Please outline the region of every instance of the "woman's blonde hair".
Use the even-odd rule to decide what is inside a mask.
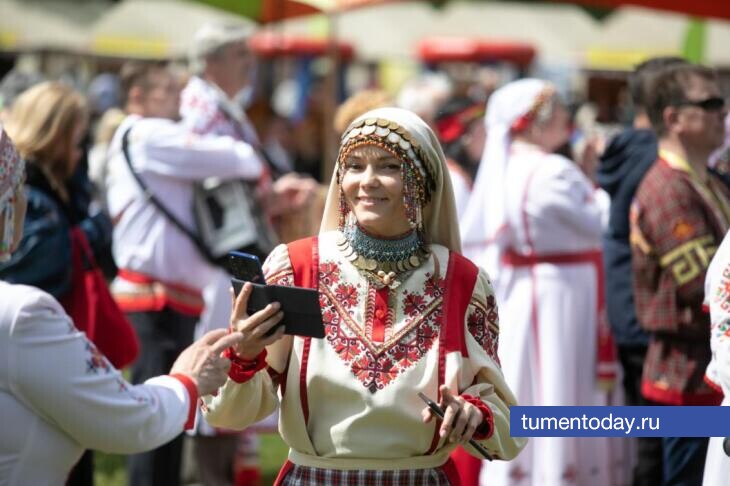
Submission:
[[[74,141],[74,131],[79,123],[86,123],[88,118],[87,102],[83,95],[70,87],[58,82],[43,82],[25,91],[18,97],[13,105],[6,127],[7,132],[14,142],[21,157],[39,166],[61,181],[70,177],[69,157]]]

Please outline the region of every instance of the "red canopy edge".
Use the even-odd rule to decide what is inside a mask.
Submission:
[[[617,7],[627,5],[631,5],[656,9],[673,11],[699,17],[712,17],[730,20],[730,1],[726,0],[617,0],[572,0],[568,3],[577,3],[587,5],[610,7]]]
[[[249,41],[249,45],[254,52],[259,56],[268,58],[286,56],[322,56],[328,54],[328,39],[320,39],[301,36],[296,36],[271,32],[261,32],[254,35]],[[347,42],[339,41],[336,46],[339,57],[344,60],[351,60],[354,56],[355,50],[352,44]]]
[[[275,22],[289,18],[320,13],[323,11],[311,5],[305,0],[260,0],[263,1],[260,21],[264,23]],[[395,1],[397,0],[335,0],[334,11],[343,11],[356,8]]]
[[[535,48],[530,44],[515,42],[508,42],[478,39],[452,37],[446,38],[434,37],[422,39],[418,46],[418,55],[421,60],[427,63],[446,62],[479,62],[502,61],[511,62],[523,67],[528,66],[537,54]]]

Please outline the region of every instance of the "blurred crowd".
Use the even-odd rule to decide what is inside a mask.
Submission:
[[[678,58],[655,58],[638,65],[628,78],[630,124],[601,123],[592,104],[564,101],[550,82],[528,78],[504,84],[497,76],[458,82],[442,71],[427,72],[405,83],[396,94],[373,87],[353,94],[338,107],[332,124],[324,118],[324,85],[312,84],[303,117],[288,118],[251,92],[257,62],[247,43],[252,33],[248,28],[211,24],[194,34],[188,69],[157,62],[127,62],[118,72],[99,74],[83,93],[61,82],[19,70],[8,73],[0,83],[1,121],[27,165],[25,232],[17,252],[0,265],[0,280],[36,286],[52,294],[76,320],[79,270],[93,265],[103,273],[115,300],[136,334],[115,346],[139,347],[138,356],[120,356],[117,366],[130,366],[132,384],[165,373],[196,336],[228,325],[231,312],[230,275],[223,262],[228,251],[239,250],[264,258],[277,244],[318,233],[324,204],[328,140],[337,141],[355,118],[376,107],[397,106],[415,112],[435,131],[445,155],[455,194],[464,253],[491,274],[500,311],[501,339],[499,354],[507,381],[521,405],[720,405],[720,379],[706,379],[705,371],[711,360],[709,315],[703,310],[705,274],[711,258],[730,227],[730,118],[726,117],[725,99],[714,71]],[[456,455],[464,484],[590,484],[623,485],[702,484],[708,438],[576,439],[535,438],[515,461],[484,464],[460,451]],[[153,451],[128,457],[129,485],[178,484],[191,474],[205,485],[261,484],[257,431],[277,429],[275,416],[242,433],[212,428],[199,416],[194,430]],[[68,484],[93,484],[93,452],[87,452],[73,470]],[[182,454],[185,439],[191,454]]]

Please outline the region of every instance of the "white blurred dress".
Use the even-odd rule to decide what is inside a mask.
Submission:
[[[608,394],[599,390],[597,380],[597,317],[598,273],[595,261],[600,262],[602,210],[595,200],[593,187],[576,165],[562,156],[547,154],[535,146],[514,141],[505,175],[505,224],[490,243],[498,248],[500,262],[493,280],[502,323],[499,354],[507,383],[514,390],[520,405],[567,406],[609,405]],[[490,486],[513,485],[555,486],[560,485],[621,485],[624,480],[612,477],[621,467],[612,460],[609,438],[532,438],[521,455],[509,462],[484,463],[480,483]],[[471,248],[475,262],[489,268],[490,262],[479,260],[479,249]],[[565,257],[571,262],[548,262]],[[509,254],[513,264],[505,263]]]
[[[726,235],[708,268],[705,284],[705,304],[709,306],[711,321],[711,343],[712,357],[706,373],[706,380],[717,388],[721,389],[725,397],[721,406],[730,406],[730,237]],[[723,437],[711,437],[709,443],[704,473],[703,486],[712,486],[722,484],[726,484],[730,475],[730,458],[723,451]]]

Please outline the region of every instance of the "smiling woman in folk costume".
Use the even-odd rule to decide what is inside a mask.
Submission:
[[[566,158],[551,153],[565,142],[568,136],[568,113],[560,103],[552,85],[538,79],[524,79],[505,86],[491,96],[486,116],[488,136],[485,152],[462,226],[465,254],[492,274],[502,324],[500,354],[506,379],[521,405],[607,405],[607,394],[600,391],[599,382],[612,380],[615,371],[610,337],[599,331],[598,318],[602,311],[601,226],[600,210],[593,198],[594,189],[578,167]],[[612,477],[616,464],[610,457],[608,438],[535,438],[518,459],[508,464],[489,464],[482,469],[482,482],[491,486],[510,485],[616,484]]]
[[[331,478],[326,484],[423,484],[460,484],[448,453],[473,436],[497,458],[510,459],[516,456],[526,441],[509,437],[509,407],[517,403],[504,381],[497,356],[498,322],[496,306],[488,276],[461,255],[452,192],[442,151],[432,130],[418,117],[403,109],[385,108],[370,111],[352,123],[343,137],[319,236],[276,247],[264,265],[268,284],[318,287],[326,336],[322,340],[286,336],[267,347],[237,348],[230,379],[214,398],[205,401],[206,419],[214,425],[241,429],[267,415],[281,402],[280,431],[290,448],[289,459],[279,476],[278,484],[308,484],[312,478]],[[429,395],[447,409],[447,421],[440,425],[424,408],[417,392]],[[245,331],[249,320],[245,314],[247,291],[245,287],[236,301],[232,325]]]

